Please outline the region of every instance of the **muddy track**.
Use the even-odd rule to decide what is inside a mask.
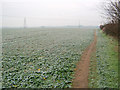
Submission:
[[[96,32],[94,34],[94,39],[92,43],[86,48],[82,55],[81,59],[77,64],[75,71],[75,75],[73,76],[76,78],[73,79],[72,88],[88,88],[88,78],[89,72],[90,58],[92,53],[95,52],[96,44],[97,41]]]

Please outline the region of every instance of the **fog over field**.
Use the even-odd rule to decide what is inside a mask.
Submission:
[[[23,27],[25,18],[26,20],[26,26],[29,27],[50,26],[63,26],[70,25],[75,26],[79,25],[92,26],[100,25],[102,21],[98,8],[99,8],[99,4],[105,0],[2,0],[2,13],[0,12],[2,16],[2,23],[4,27]]]
[[[120,9],[120,0],[111,0],[111,5],[109,2],[110,0],[2,0],[0,3],[0,89],[2,88],[6,89],[11,88],[15,89],[18,88],[24,89],[29,88],[81,88],[119,88],[118,69],[118,48],[119,44],[118,42],[119,36],[118,38],[119,33],[117,32],[120,25],[120,12],[118,12]]]

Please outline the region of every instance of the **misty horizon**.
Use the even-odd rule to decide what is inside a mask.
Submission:
[[[10,0],[4,0],[2,3],[2,24],[3,27],[24,27],[24,26],[28,27],[32,27],[49,26],[80,26],[78,25],[87,26],[97,26],[101,24],[102,22],[102,18],[101,20],[100,14],[97,9],[98,9],[98,5],[103,1],[101,0],[83,0],[85,1],[79,0],[64,0],[58,1],[54,0],[48,1],[50,0],[25,0],[27,1],[21,0],[14,0],[8,1]]]

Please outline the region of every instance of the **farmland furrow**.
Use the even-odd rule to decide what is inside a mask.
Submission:
[[[85,50],[82,55],[81,59],[77,64],[77,66],[75,70],[75,74],[74,77],[75,77],[73,81],[72,87],[75,88],[88,88],[88,81],[89,69],[90,61],[90,57],[94,50],[96,46],[97,38],[96,40],[97,36],[96,38],[96,31],[94,35],[94,40],[93,41]]]

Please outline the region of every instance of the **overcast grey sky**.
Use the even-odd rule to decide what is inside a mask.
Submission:
[[[3,15],[2,19],[3,21],[3,26],[19,26],[19,27],[23,26],[24,17],[26,17],[27,25],[28,26],[56,26],[73,25],[78,25],[79,23],[86,26],[88,25],[92,25],[92,26],[101,24],[102,20],[99,13],[98,8],[100,4],[103,0],[3,0],[2,3],[2,14],[0,14],[1,15]]]

